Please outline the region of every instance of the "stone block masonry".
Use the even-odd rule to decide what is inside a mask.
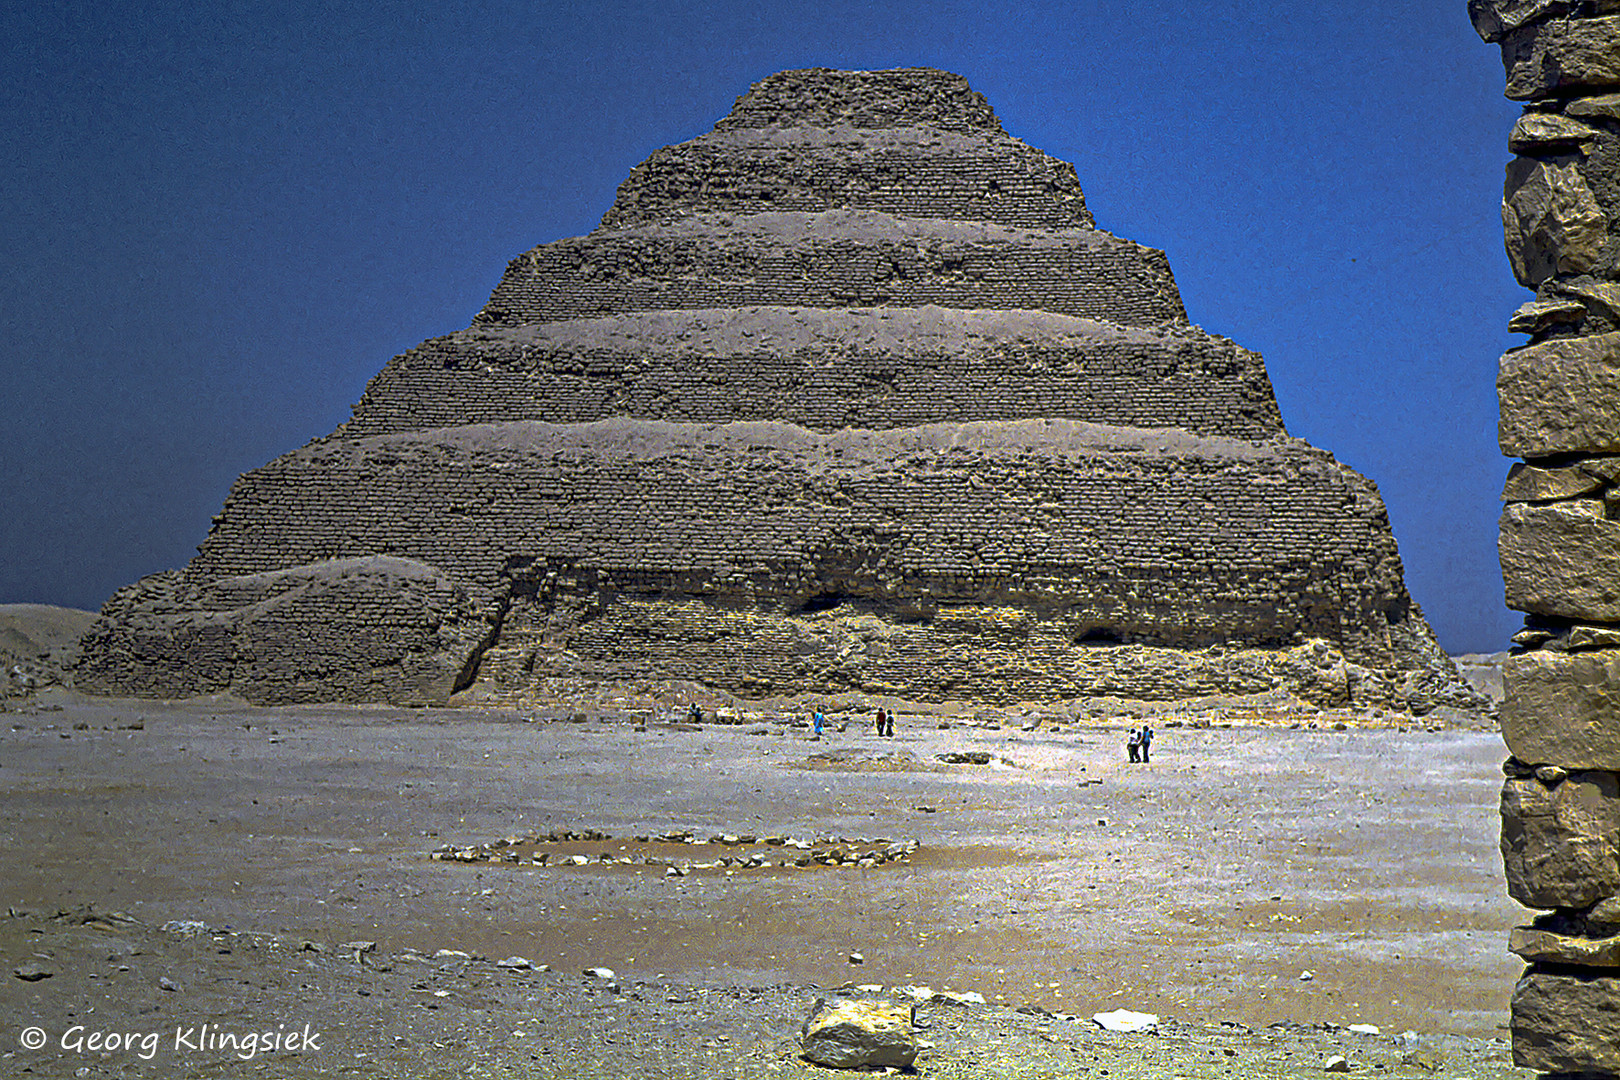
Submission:
[[[1499,543],[1507,604],[1529,616],[1504,671],[1503,733],[1510,755],[1502,798],[1502,852],[1511,896],[1547,913],[1515,932],[1511,948],[1530,963],[1512,998],[1512,1031],[1517,1064],[1551,1073],[1620,1077],[1620,722],[1620,409],[1620,93],[1620,4],[1612,0],[1470,0],[1469,12],[1482,37],[1501,44],[1509,97],[1526,105],[1511,134],[1502,212],[1507,253],[1514,275],[1537,296],[1512,315],[1510,330],[1530,334],[1530,342],[1502,357],[1498,380],[1501,450],[1517,458],[1504,487]]]
[[[518,703],[561,678],[624,682],[680,680],[748,696],[861,692],[919,700],[1006,703],[1106,695],[1156,699],[1288,689],[1311,701],[1422,710],[1473,701],[1407,594],[1384,508],[1371,482],[1286,434],[1261,357],[1189,324],[1165,255],[1096,229],[1073,168],[1005,134],[988,103],[957,76],[925,69],[850,73],[812,69],[763,79],[710,134],[656,152],[630,176],[593,234],[543,244],[513,261],[472,328],[429,341],[387,363],[341,429],[240,478],[192,564],[121,590],[87,640],[81,684],[130,694],[238,692],[256,701],[349,700],[444,702],[460,691]]]

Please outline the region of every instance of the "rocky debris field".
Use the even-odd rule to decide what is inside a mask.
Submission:
[[[1314,1076],[1341,1069],[1379,1076],[1516,1076],[1503,1035],[1507,997],[1521,967],[1506,950],[1508,929],[1528,916],[1505,898],[1495,843],[1502,751],[1494,733],[1393,726],[1249,726],[1214,712],[1159,726],[1151,765],[1125,763],[1125,722],[900,714],[896,738],[878,739],[859,711],[837,717],[818,741],[791,715],[705,717],[592,707],[559,712],[304,707],[261,710],[222,700],[175,704],[79,698],[53,691],[0,715],[0,813],[9,856],[0,917],[0,1070],[36,1076],[830,1076],[801,1058],[800,1030],[818,999],[843,995],[915,1010],[916,1074],[941,1077]],[[1105,1031],[1092,1016],[1136,1012],[1158,1018],[1147,1032]]]
[[[666,976],[628,978],[608,969],[554,971],[518,955],[495,960],[462,951],[380,953],[374,941],[322,942],[235,931],[184,920],[153,928],[121,914],[84,908],[46,914],[11,911],[0,927],[0,939],[10,955],[29,954],[0,994],[12,1028],[0,1060],[9,1075],[210,1077],[220,1075],[435,1077],[824,1077],[836,1074],[803,1059],[800,1031],[819,1000],[836,993],[816,986],[702,986]],[[1143,1032],[1112,1033],[1091,1017],[983,1003],[917,986],[849,985],[838,989],[909,1016],[915,1075],[941,1077],[1310,1077],[1340,1071],[1388,1077],[1468,1076],[1483,1079],[1530,1075],[1512,1067],[1502,1040],[1284,1022],[1257,1029],[1235,1021],[1159,1021]],[[23,1043],[43,1037],[44,1046],[30,1052]]]

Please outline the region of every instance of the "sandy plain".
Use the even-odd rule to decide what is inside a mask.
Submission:
[[[13,704],[0,722],[0,812],[6,856],[0,941],[9,964],[0,1003],[0,1067],[40,1075],[809,1075],[793,1036],[817,989],[859,984],[978,991],[989,1004],[934,1023],[923,1075],[1099,1075],[1229,1075],[1316,1075],[1330,1050],[1378,1062],[1381,1075],[1433,1075],[1392,1032],[1444,1046],[1445,1075],[1508,1075],[1505,1004],[1521,965],[1504,949],[1507,929],[1529,915],[1506,898],[1496,846],[1502,745],[1491,730],[1363,728],[1223,726],[1160,728],[1150,765],[1125,763],[1123,722],[1055,725],[902,715],[895,739],[879,739],[858,722],[813,741],[797,715],[694,728],[672,714],[618,711],[252,707],[225,701],[165,703],[87,699],[56,691]],[[867,868],[774,865],[791,848],[756,845],[772,866],[699,869],[671,878],[664,864],[600,863],[601,854],[704,863],[735,853],[724,845],[636,842],[675,831],[841,841],[917,840],[911,857]],[[316,1025],[326,1032],[319,1052],[251,1056],[171,1045],[177,1024]],[[588,828],[609,839],[542,844],[553,864],[435,862],[436,848]],[[73,1026],[163,1030],[156,1057],[62,1045]],[[1096,1032],[1088,1017],[1120,1007],[1165,1017],[1157,1042]],[[944,765],[941,753],[987,751],[989,765]],[[516,954],[553,972],[498,969],[492,961]],[[20,1045],[25,1026],[47,1033],[37,1052]],[[354,939],[377,942],[364,958],[339,946]],[[1382,1041],[1342,1030],[1350,1024],[1377,1025]],[[30,982],[10,974],[31,964],[51,972]],[[598,965],[616,972],[611,982],[580,975]],[[554,865],[575,852],[592,858],[588,866]]]

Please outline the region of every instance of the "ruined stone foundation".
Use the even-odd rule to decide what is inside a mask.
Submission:
[[[1470,0],[1469,11],[1481,36],[1502,46],[1509,97],[1526,105],[1512,132],[1502,213],[1509,259],[1518,281],[1537,295],[1511,316],[1510,329],[1530,335],[1528,344],[1502,357],[1498,378],[1501,451],[1514,459],[1504,490],[1499,543],[1507,604],[1529,615],[1506,668],[1502,726],[1509,753],[1502,799],[1502,848],[1509,891],[1522,904],[1546,912],[1512,934],[1511,949],[1530,964],[1512,997],[1512,1033],[1517,1064],[1552,1073],[1620,1077],[1620,1],[1603,0]]]
[[[858,693],[997,704],[1106,695],[1153,699],[1290,690],[1320,704],[1365,703],[1418,711],[1471,700],[1408,595],[1384,508],[1372,483],[1285,432],[1260,356],[1189,325],[1165,255],[1096,229],[1072,168],[1005,134],[983,96],[943,71],[783,72],[756,84],[710,133],[655,153],[631,173],[597,231],[519,255],[469,329],[427,342],[387,363],[340,430],[240,478],[190,566],[138,582],[111,598],[88,641],[80,682],[108,691],[162,696],[232,691],[259,702],[330,700],[442,703],[458,690],[514,702],[563,680],[687,682],[747,696]]]

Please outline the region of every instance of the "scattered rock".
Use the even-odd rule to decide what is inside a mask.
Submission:
[[[1127,1033],[1156,1032],[1159,1021],[1158,1015],[1142,1013],[1121,1009],[1106,1013],[1094,1014],[1091,1019],[1100,1027],[1109,1031]]]
[[[166,976],[159,977],[158,984],[160,990],[173,993],[180,992],[183,988],[180,983],[170,979]]]
[[[1349,1062],[1342,1056],[1335,1055],[1335,1056],[1328,1058],[1323,1067],[1325,1072],[1336,1073],[1348,1073],[1350,1070]]]
[[[866,1000],[817,999],[800,1031],[803,1057],[813,1063],[829,1067],[850,1069],[873,1068],[909,1068],[915,1060],[919,1049],[912,1030],[911,1010],[885,1002]]]
[[[496,962],[496,967],[517,970],[531,970],[534,966],[528,958],[513,955]]]
[[[205,923],[195,920],[173,920],[163,923],[161,929],[166,932],[172,933],[181,936],[195,936],[209,931],[209,927]]]
[[[983,995],[973,991],[957,993],[950,991],[942,991],[935,994],[932,1000],[936,1003],[962,1006],[973,1005],[986,1005],[987,1002]]]
[[[36,982],[53,977],[54,972],[36,963],[30,963],[18,967],[13,970],[14,977],[25,982]]]
[[[848,962],[855,965],[864,964],[864,955],[858,952],[851,952],[848,957]]]
[[[1403,1065],[1419,1069],[1426,1072],[1436,1072],[1443,1068],[1446,1060],[1443,1054],[1434,1048],[1425,1044],[1420,1045],[1403,1052],[1401,1060]]]
[[[603,967],[595,967],[583,970],[582,974],[598,979],[611,980],[615,978],[615,972],[611,969]]]

